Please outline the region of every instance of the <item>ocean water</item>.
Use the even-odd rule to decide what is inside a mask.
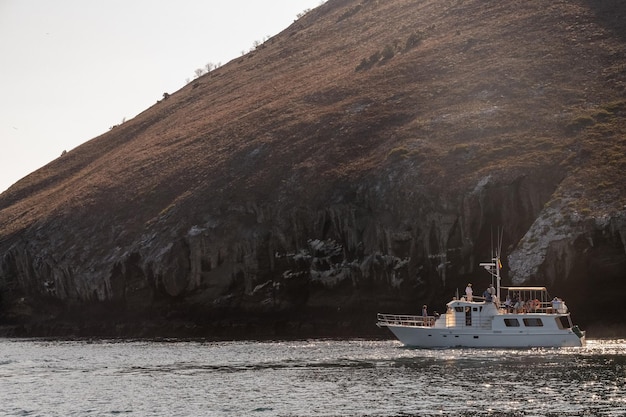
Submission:
[[[405,348],[395,341],[345,340],[316,340],[273,342],[136,341],[100,340],[48,340],[0,339],[0,416],[397,416],[626,416],[626,340],[590,340],[585,348],[504,350],[496,349],[450,349],[430,350]]]

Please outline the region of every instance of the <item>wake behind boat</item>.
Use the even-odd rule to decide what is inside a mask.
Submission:
[[[491,263],[479,264],[490,271],[496,279],[495,291],[486,292],[484,297],[456,297],[448,303],[446,313],[439,316],[418,315],[378,314],[377,327],[387,327],[405,346],[430,348],[449,347],[486,347],[509,348],[544,347],[579,347],[585,345],[585,333],[572,324],[570,314],[564,302],[558,298],[550,299],[546,287],[500,287],[500,274],[501,264],[498,257],[494,257]],[[501,290],[506,291],[506,303],[500,303]]]

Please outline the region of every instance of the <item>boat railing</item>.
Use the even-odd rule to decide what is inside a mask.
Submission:
[[[432,316],[402,315],[390,314],[386,314],[378,313],[377,316],[379,326],[394,325],[398,325],[412,327],[430,327],[434,326],[435,321],[436,317]]]
[[[521,314],[534,313],[557,314],[562,314],[567,313],[567,309],[566,305],[562,301],[557,304],[551,302],[547,302],[528,302],[524,303],[520,306],[516,306],[512,305],[508,306],[501,304],[499,305],[499,309],[501,313],[508,313]]]

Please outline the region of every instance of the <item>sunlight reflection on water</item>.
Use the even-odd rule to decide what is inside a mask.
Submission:
[[[626,414],[626,340],[590,340],[585,348],[545,349],[408,349],[393,341],[343,340],[317,340],[278,342],[126,341],[61,341],[0,339],[0,394],[0,415],[66,415],[85,416],[109,414],[145,415],[218,416],[250,415],[267,416],[396,416],[400,415],[497,416],[621,416]]]

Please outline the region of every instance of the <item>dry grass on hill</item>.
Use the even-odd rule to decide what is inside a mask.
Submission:
[[[626,204],[622,173],[626,163],[625,85],[626,74],[624,8],[619,1],[605,1],[601,7],[589,1],[486,2],[482,0],[385,0],[330,0],[251,52],[198,79],[134,118],[67,154],[17,183],[0,197],[0,229],[5,237],[36,222],[59,216],[75,217],[76,213],[100,213],[99,220],[132,223],[140,229],[182,202],[221,201],[225,204],[271,198],[287,191],[295,198],[315,200],[331,187],[375,176],[387,168],[408,163],[434,186],[464,190],[488,174],[507,175],[537,169],[550,169],[564,178],[562,194],[577,190],[589,200],[580,204],[588,210],[611,210]]]

